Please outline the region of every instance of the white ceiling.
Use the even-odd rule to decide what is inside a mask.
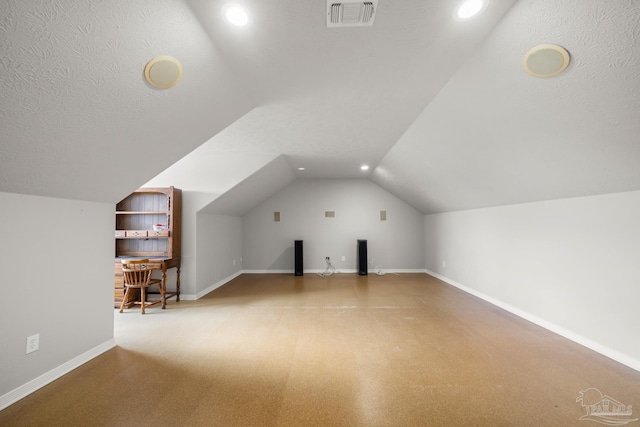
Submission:
[[[521,0],[467,60],[385,157],[374,174],[373,180],[424,212],[439,212],[634,190],[640,189],[640,33],[640,1],[595,1],[590,0],[526,1]],[[532,77],[523,71],[522,62],[524,53],[541,42],[563,45],[572,55],[572,62],[563,74],[545,79]]]
[[[128,1],[0,1],[0,191],[109,202],[114,203],[158,174],[172,177],[172,167],[214,180],[207,169],[243,170],[235,179],[201,185],[230,191],[220,204],[225,212],[243,212],[266,195],[243,181],[247,176],[242,154],[264,162],[255,166],[254,182],[274,179],[263,187],[274,192],[294,175],[299,178],[368,177],[423,212],[428,213],[640,189],[640,3],[633,0],[491,0],[483,14],[466,23],[451,19],[456,0],[380,0],[373,27],[326,29],[325,0],[240,1],[252,15],[249,27],[230,27],[222,18],[223,1],[202,0]],[[563,74],[547,79],[533,78],[521,69],[525,51],[541,43],[556,43],[568,49],[573,61]],[[158,90],[145,83],[142,72],[147,61],[158,55],[173,55],[184,64],[183,80],[172,89]],[[362,162],[373,166],[366,174],[358,169]]]
[[[383,157],[514,2],[494,0],[490,9],[476,22],[459,23],[451,19],[455,3],[448,0],[380,1],[373,27],[338,28],[328,29],[326,25],[326,0],[313,1],[245,2],[253,18],[252,26],[241,29],[220,25],[220,2],[190,0],[190,4],[229,64],[259,98],[259,106],[227,132],[217,138],[217,145],[240,147],[246,150],[271,150],[285,155],[293,168],[306,167],[305,173],[297,176],[317,178],[340,177],[361,177],[360,163],[378,164]]]

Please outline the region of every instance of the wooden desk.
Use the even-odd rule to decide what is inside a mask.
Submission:
[[[162,309],[166,308],[166,299],[176,296],[176,301],[180,301],[180,269],[181,267],[180,258],[134,257],[121,257],[126,259],[137,258],[139,259],[144,258],[149,258],[149,266],[154,269],[159,269],[162,273],[162,282],[160,288],[160,292],[149,292],[146,294],[160,294],[162,302]],[[119,308],[122,302],[124,295],[124,276],[122,270],[121,258],[115,258],[114,280],[114,308]],[[167,278],[167,269],[176,268],[176,291],[167,292],[166,288]],[[125,304],[127,307],[132,304],[131,302],[141,298],[139,293],[130,292],[128,300]]]

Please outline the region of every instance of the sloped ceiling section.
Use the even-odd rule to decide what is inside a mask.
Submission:
[[[253,97],[226,63],[213,43],[183,0],[152,1],[3,0],[0,7],[0,191],[115,203],[254,107]],[[145,82],[143,72],[146,62],[159,55],[172,55],[182,62],[185,71],[182,81],[172,89],[160,90]]]
[[[640,2],[629,0],[602,1],[560,0],[520,0],[409,128],[375,170],[372,179],[381,186],[397,195],[424,213],[431,213],[634,190],[640,188]],[[572,61],[565,73],[543,80],[526,74],[522,66],[523,57],[530,48],[543,43],[559,44],[570,52]]]
[[[284,158],[280,156],[269,163],[214,200],[207,206],[200,210],[200,212],[224,215],[243,216],[272,195],[276,193],[296,179],[288,164]]]
[[[195,187],[214,187],[211,198],[243,181],[246,177],[281,155],[297,178],[369,178],[425,213],[430,213],[640,189],[640,26],[640,2],[633,0],[491,0],[482,14],[464,23],[451,19],[457,0],[380,0],[372,27],[326,28],[326,2],[290,0],[275,1],[243,0],[250,15],[250,26],[233,28],[223,21],[224,0],[86,0],[4,0],[0,6],[0,191],[115,203],[208,140],[205,158],[194,159],[189,174],[208,177],[208,171],[227,160],[222,169],[229,170],[220,183],[194,183]],[[560,44],[571,52],[572,62],[564,73],[547,79],[531,77],[522,70],[523,55],[542,42]],[[143,74],[145,63],[159,55],[173,55],[183,63],[184,78],[172,89],[162,90],[146,84]],[[239,212],[251,205],[230,196],[226,211]],[[362,162],[373,166],[373,172],[360,172]],[[273,175],[276,188],[283,176]]]
[[[207,204],[280,156],[276,153],[270,152],[243,152],[230,149],[221,150],[217,147],[213,138],[193,151],[147,182],[144,186],[153,187],[174,186],[183,190],[201,193]]]
[[[376,165],[459,67],[510,8],[515,0],[492,0],[491,5],[479,19],[472,22],[457,22],[451,17],[456,3],[449,0],[379,0],[374,26],[368,27],[326,28],[326,2],[289,0],[273,2],[250,0],[243,2],[251,16],[250,25],[232,33],[218,22],[223,1],[187,0],[232,68],[261,101],[259,107],[215,138],[219,147],[232,146],[246,151],[269,150],[284,155],[298,178],[362,178],[361,163]]]

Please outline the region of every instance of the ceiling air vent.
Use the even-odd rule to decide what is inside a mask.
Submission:
[[[327,28],[338,27],[363,26],[372,26],[375,16],[378,0],[354,2],[354,1],[337,2],[334,0],[327,0]]]

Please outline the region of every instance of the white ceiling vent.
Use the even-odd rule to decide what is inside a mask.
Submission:
[[[375,13],[377,8],[378,0],[364,1],[350,1],[338,2],[334,0],[327,0],[327,28],[338,27],[363,26],[372,26],[375,17]]]

